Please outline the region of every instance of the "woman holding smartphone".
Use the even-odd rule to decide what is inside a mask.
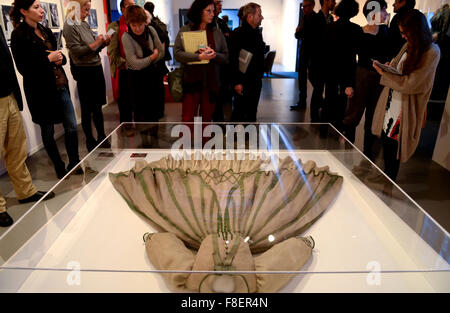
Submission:
[[[72,75],[77,82],[77,86],[80,100],[82,118],[81,116],[83,130],[86,137],[86,147],[89,152],[93,150],[99,143],[105,139],[103,112],[102,107],[106,102],[106,88],[101,59],[99,54],[110,42],[110,37],[101,35],[95,36],[90,26],[85,20],[90,14],[91,0],[76,0],[80,5],[80,21],[76,21],[68,17],[64,25],[63,33],[69,52]],[[92,130],[92,119],[97,133],[97,139],[95,139]]]
[[[15,27],[11,37],[11,48],[18,70],[23,77],[24,90],[33,122],[40,126],[43,143],[47,153],[52,161],[58,178],[62,178],[67,172],[72,170],[79,162],[77,127],[75,114],[68,87],[68,80],[62,65],[66,64],[66,59],[62,52],[57,50],[56,40],[51,30],[41,25],[44,13],[39,0],[15,0],[10,13]],[[63,123],[65,134],[65,144],[69,160],[67,169],[60,155],[54,137],[54,124]],[[80,167],[75,169],[75,174],[83,174]]]
[[[372,129],[373,134],[382,137],[384,149],[385,173],[395,182],[399,171],[400,162],[406,162],[414,153],[418,145],[423,124],[425,120],[426,107],[432,90],[436,70],[440,57],[440,50],[432,41],[432,36],[426,18],[420,11],[413,9],[401,17],[399,21],[399,29],[406,43],[395,58],[388,64],[400,71],[401,75],[395,74],[384,70],[374,62],[373,67],[381,76],[380,83],[384,88],[379,98],[374,114]]]

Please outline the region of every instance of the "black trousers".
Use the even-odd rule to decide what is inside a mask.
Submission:
[[[400,161],[397,157],[398,145],[398,141],[390,138],[383,132],[382,137],[384,152],[385,174],[395,182],[398,175],[400,165]]]
[[[133,112],[130,93],[129,74],[127,69],[123,69],[119,71],[119,91],[120,95],[118,100],[118,104],[120,119],[120,123],[127,122],[133,122]]]
[[[243,85],[243,96],[235,94],[234,99],[233,105],[232,122],[256,122],[257,118],[257,109],[261,92],[262,87],[262,83],[261,79],[257,79],[256,83]]]
[[[106,138],[104,130],[104,121],[102,107],[106,102],[106,88],[102,65],[97,66],[77,66],[77,87],[80,99],[82,128],[86,138],[86,142],[89,152],[95,147],[97,141]],[[93,136],[92,125],[93,120],[97,134],[97,140]]]
[[[308,90],[308,64],[309,56],[304,47],[303,41],[300,45],[300,53],[297,74],[298,72],[298,105],[302,106],[306,105],[306,98]]]
[[[325,81],[322,79],[315,79],[311,80],[310,78],[313,89],[310,106],[310,114],[311,122],[313,123],[321,122],[320,111],[323,106],[324,98],[323,99],[323,94],[325,86]]]
[[[325,99],[324,106],[322,110],[322,122],[328,122],[334,125],[338,130],[342,131],[343,127],[343,121],[347,105],[348,98],[345,92],[345,87],[337,82],[335,81],[327,81],[325,89]]]
[[[321,110],[324,105],[324,97],[323,95],[325,87],[325,79],[324,74],[327,70],[322,67],[323,59],[316,55],[312,55],[309,67],[309,79],[313,87],[310,105],[310,114],[311,122],[313,123],[322,122],[321,114]]]
[[[130,97],[132,105],[131,106],[134,113],[134,118],[135,122],[157,122],[161,116],[161,102],[163,101],[161,98],[161,89],[160,85],[161,81],[160,76],[155,68],[151,66],[141,70],[129,70],[128,73],[131,96]]]
[[[212,118],[214,122],[225,122],[224,109],[224,105],[229,102],[230,102],[232,97],[232,93],[230,87],[231,82],[230,81],[230,72],[228,66],[221,66],[220,71],[220,83],[219,92],[217,96],[214,112]]]
[[[164,76],[159,75],[156,79],[155,84],[156,98],[158,102],[156,105],[157,107],[157,118],[159,121],[159,119],[164,117],[165,109],[165,93]]]
[[[374,160],[374,156],[373,147],[378,138],[372,134],[372,122],[374,113],[378,100],[378,99],[384,87],[379,84],[380,78],[379,74],[374,71],[358,66],[356,74],[356,78],[355,93],[353,98],[349,99],[349,104],[343,121],[346,132],[346,137],[353,142],[355,141],[355,136],[356,128],[359,124],[365,111],[364,134],[364,154],[372,160]]]

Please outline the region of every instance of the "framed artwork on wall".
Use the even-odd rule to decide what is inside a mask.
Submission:
[[[91,9],[90,11],[90,15],[88,17],[88,23],[92,29],[94,29],[98,28],[97,13],[95,9]]]
[[[44,11],[44,16],[42,21],[41,24],[46,27],[50,27],[49,18],[49,4],[47,3],[41,2],[41,6]]]
[[[51,28],[58,28],[60,27],[58,9],[58,5],[55,3],[49,3],[49,10],[50,16],[49,20]]]
[[[4,33],[7,44],[10,46],[11,34],[14,28],[11,19],[9,15],[10,9],[11,11],[11,6],[6,5],[2,5],[4,6],[1,6],[2,16],[2,26],[1,24]]]
[[[53,34],[54,35],[56,40],[57,46],[56,50],[60,50],[64,47],[63,46],[62,42],[63,34],[61,30],[56,30],[58,31],[54,31]]]

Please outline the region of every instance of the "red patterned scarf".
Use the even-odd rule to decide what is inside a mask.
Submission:
[[[125,19],[126,18],[122,15],[119,21],[119,39],[121,56],[125,59],[125,54],[124,49],[122,44],[122,40],[121,40],[124,33],[127,32],[128,28]]]

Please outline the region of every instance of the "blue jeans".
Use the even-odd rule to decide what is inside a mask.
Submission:
[[[60,104],[63,109],[63,125],[65,132],[65,145],[69,160],[69,165],[74,165],[80,162],[78,148],[77,125],[75,113],[68,89],[65,87],[57,91],[59,92]],[[41,130],[41,135],[45,149],[53,163],[57,171],[60,170],[65,169],[65,165],[61,158],[59,151],[54,138],[54,124],[40,124]]]

